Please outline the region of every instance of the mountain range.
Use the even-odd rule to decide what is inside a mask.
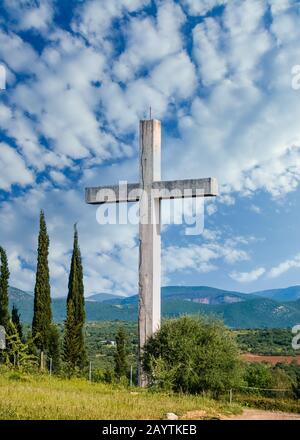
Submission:
[[[223,320],[225,324],[233,328],[290,327],[300,323],[300,286],[294,286],[282,289],[278,289],[255,292],[250,294],[241,292],[224,290],[206,286],[168,286],[162,288],[162,316],[167,317],[174,317],[183,314],[190,314],[194,315],[201,314],[213,316]],[[97,293],[86,298],[86,316],[88,321],[109,320],[120,320],[131,321],[137,319],[138,301],[138,295],[126,297],[104,293]],[[18,307],[23,322],[32,322],[33,295],[16,288],[10,287],[10,307],[14,304]],[[65,312],[66,298],[52,298],[52,305],[54,320],[61,323],[65,318]]]

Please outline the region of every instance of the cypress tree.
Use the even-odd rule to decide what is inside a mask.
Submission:
[[[118,331],[116,337],[116,343],[115,364],[115,374],[118,379],[121,379],[121,377],[126,377],[127,373],[127,363],[126,342],[126,334],[122,326]]]
[[[84,286],[83,281],[83,272],[80,248],[78,242],[78,233],[76,225],[74,227],[74,235],[73,250],[69,277],[67,303],[67,315],[65,323],[64,342],[64,357],[70,369],[83,368],[86,363],[86,355],[83,331],[85,320]]]
[[[40,228],[38,242],[38,250],[36,280],[34,294],[34,313],[32,325],[32,332],[37,348],[43,351],[47,350],[48,346],[51,323],[52,319],[51,306],[51,299],[48,260],[49,248],[49,237],[48,235],[44,212],[40,211]]]
[[[4,326],[4,327],[8,332],[10,323],[9,304],[9,277],[10,275],[8,265],[7,256],[5,250],[0,246],[0,263],[1,261],[0,270],[0,325]]]
[[[23,331],[19,313],[17,308],[14,303],[13,305],[12,312],[12,322],[14,325],[21,341],[23,341]]]
[[[56,325],[52,324],[51,328],[50,329],[49,342],[48,355],[52,360],[52,371],[57,374],[60,370],[60,338],[59,331]]]

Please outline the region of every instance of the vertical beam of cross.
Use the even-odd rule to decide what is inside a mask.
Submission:
[[[143,191],[140,201],[140,213],[139,238],[140,242],[139,251],[139,354],[142,355],[143,347],[147,340],[159,328],[161,312],[160,307],[161,270],[160,255],[161,244],[160,229],[160,200],[154,197],[152,192],[153,182],[161,180],[161,125],[159,120],[145,120],[140,122],[140,185]],[[138,382],[141,387],[147,383],[142,370],[141,361],[139,358]]]

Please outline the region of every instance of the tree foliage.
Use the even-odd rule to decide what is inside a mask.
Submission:
[[[151,385],[160,388],[168,388],[175,391],[198,393],[202,391],[211,391],[216,394],[240,384],[242,371],[239,359],[239,350],[229,330],[222,323],[206,320],[202,318],[183,317],[164,322],[161,328],[154,336],[149,339],[144,348],[143,365]]]
[[[115,361],[115,374],[118,379],[120,379],[127,376],[128,370],[127,354],[126,345],[127,339],[125,331],[123,327],[119,327],[116,337],[116,350],[114,359]]]
[[[61,357],[60,336],[59,331],[56,325],[52,324],[50,329],[49,338],[48,356],[52,361],[52,369],[53,373],[59,373],[61,366],[61,360],[60,362]]]
[[[83,272],[80,248],[78,242],[78,232],[75,224],[74,231],[74,237],[73,250],[69,277],[67,303],[67,316],[65,321],[64,344],[64,358],[71,371],[77,368],[83,368],[86,364],[86,356],[84,336],[83,332],[85,320],[84,286],[83,281]]]
[[[14,325],[21,341],[23,340],[23,331],[20,316],[19,311],[18,313],[18,308],[13,304],[11,316],[12,322]]]
[[[0,246],[0,325],[4,326],[7,332],[8,330],[10,320],[9,307],[9,277],[10,275],[8,265],[7,256],[5,250]]]
[[[22,342],[16,329],[12,323],[10,323],[10,329],[9,334],[6,339],[7,344],[7,348],[4,353],[5,362],[7,366],[12,367],[24,372],[31,372],[36,371],[38,363],[38,357],[31,352],[30,345],[31,341],[26,342]]]
[[[48,235],[44,212],[40,211],[40,228],[38,242],[36,279],[34,293],[34,313],[32,325],[32,333],[37,347],[41,350],[47,350],[48,348],[52,317],[51,308],[51,299],[48,262],[49,246],[49,237]]]

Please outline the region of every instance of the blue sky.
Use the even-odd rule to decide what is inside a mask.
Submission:
[[[203,284],[248,292],[257,290],[300,284],[299,194],[300,164],[300,91],[292,87],[292,69],[300,63],[300,2],[287,0],[97,0],[75,1],[2,0],[0,7],[0,63],[7,71],[6,89],[0,91],[0,242],[6,249],[9,257],[12,285],[29,291],[33,291],[39,210],[45,209],[51,241],[50,258],[52,294],[59,297],[66,294],[73,225],[77,221],[84,260],[86,293],[111,292],[127,295],[137,293],[137,227],[132,225],[99,225],[96,220],[96,208],[84,204],[84,186],[116,183],[120,180],[136,181],[138,177],[138,121],[148,116],[148,106],[163,125],[162,174],[164,179],[191,178],[214,176],[219,180],[221,193],[217,200],[205,200],[205,230],[201,236],[185,236],[185,225],[164,227],[162,237],[163,284]]]

